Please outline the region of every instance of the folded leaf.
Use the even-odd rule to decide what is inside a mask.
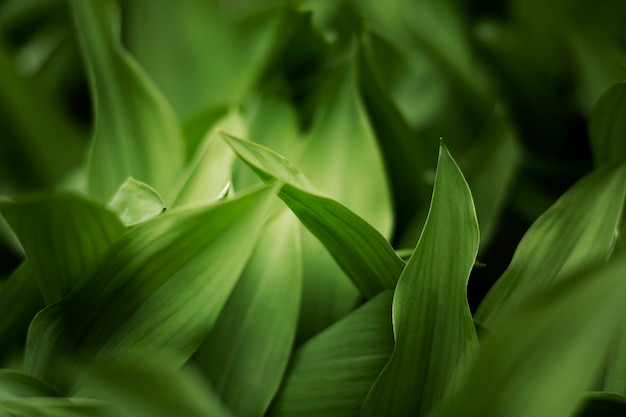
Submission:
[[[116,4],[111,0],[72,0],[72,6],[85,61],[89,70],[92,97],[96,111],[89,177],[89,190],[94,197],[104,203],[108,202],[121,184],[130,176],[151,185],[165,196],[182,166],[185,157],[182,130],[172,109],[136,63],[122,48],[119,41],[119,18]]]
[[[311,339],[296,352],[290,369],[283,386],[269,413],[271,417],[283,416],[288,417],[351,417],[356,416],[365,396],[391,354],[393,343],[391,320],[391,308],[392,292],[388,290],[383,292],[324,331]]]
[[[451,416],[480,417],[512,416],[523,417],[564,417],[573,415],[583,394],[598,378],[614,333],[626,313],[626,279],[626,258],[622,257],[601,268],[596,268],[565,277],[554,285],[533,295],[502,321],[482,344],[481,349],[457,392],[432,416],[437,417]]]
[[[93,202],[71,194],[55,193],[23,200],[15,204],[4,204],[0,209],[20,240],[42,294],[47,304],[53,303],[63,298],[78,286],[86,282],[86,272],[127,230],[113,213]]]
[[[589,123],[589,132],[595,165],[616,161],[621,162],[626,160],[626,123],[624,116],[626,109],[626,80],[613,85],[600,97],[593,110]]]
[[[109,207],[115,211],[126,226],[132,226],[148,220],[156,216],[165,210],[165,203],[161,197],[155,189],[148,185],[131,177],[129,177],[118,190],[109,204]]]
[[[492,288],[482,302],[475,316],[476,321],[490,330],[513,309],[538,290],[551,285],[568,273],[589,264],[606,261],[614,246],[615,232],[620,220],[626,189],[626,164],[617,167],[598,169],[578,182],[569,190],[532,225],[521,241],[508,268]]]
[[[302,278],[300,226],[294,215],[286,208],[281,212],[265,229],[242,276],[233,291],[213,329],[194,356],[196,360],[215,388],[216,393],[238,417],[262,417],[277,391],[287,366],[297,327]]]
[[[466,286],[478,251],[479,239],[478,224],[470,190],[460,170],[442,142],[430,210],[421,237],[398,282],[393,299],[393,318],[395,345],[391,358],[368,394],[361,410],[361,416],[404,416],[409,415],[424,416],[441,402],[447,393],[456,386],[470,354],[478,347],[478,341],[467,300]]]
[[[130,355],[168,361],[172,366],[180,366],[189,358],[209,332],[235,284],[256,242],[265,219],[267,206],[273,195],[273,188],[263,188],[221,204],[170,212],[134,228],[115,244],[84,280],[89,283],[75,290],[72,295],[40,312],[33,321],[28,336],[25,362],[28,371],[50,382],[63,376],[63,366],[59,359],[68,356],[80,362],[98,358],[110,360]]]
[[[274,179],[287,182],[279,192],[279,196],[298,217],[311,233],[317,237],[361,292],[367,297],[372,297],[384,289],[393,288],[405,264],[395,253],[389,242],[364,220],[336,201],[313,193],[311,184],[292,164],[276,153],[262,146],[223,134],[224,139],[247,164],[267,182]]]

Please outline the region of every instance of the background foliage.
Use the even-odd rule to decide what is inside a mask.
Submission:
[[[0,0],[0,369],[0,416],[538,416],[624,416],[626,408],[626,268],[623,212],[626,188],[626,4],[621,0],[590,1],[488,0],[260,0]]]

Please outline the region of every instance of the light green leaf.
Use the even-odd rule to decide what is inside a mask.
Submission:
[[[228,108],[225,106],[214,106],[206,109],[195,114],[186,120],[184,121],[183,128],[186,146],[186,159],[187,161],[191,160],[196,153],[196,151],[209,131],[221,120],[228,115]]]
[[[594,268],[562,279],[554,285],[533,295],[502,321],[485,341],[459,389],[433,416],[497,417],[504,416],[529,417],[567,417],[574,413],[583,394],[598,378],[614,333],[626,313],[626,279],[626,258],[621,257],[600,268]]]
[[[29,332],[26,351],[26,370],[48,381],[54,381],[62,377],[64,369],[59,358],[66,356],[80,362],[98,359],[112,360],[130,355],[166,361],[173,366],[180,366],[190,357],[208,333],[237,281],[261,231],[269,202],[275,191],[271,188],[263,188],[224,203],[183,210],[173,210],[133,229],[108,251],[101,262],[84,277],[87,284],[75,290],[72,295],[40,312],[34,319]]]
[[[183,119],[207,108],[217,105],[227,105],[238,106],[260,76],[272,51],[280,20],[280,9],[262,13],[248,19],[240,19],[228,13],[232,10],[241,10],[240,4],[234,5],[216,1],[178,0],[154,0],[147,2],[140,0],[125,0],[124,5],[127,39],[130,50],[162,90],[177,112]],[[249,10],[253,3],[246,3],[242,9]]]
[[[0,318],[0,339],[2,342],[0,345],[0,364],[5,355],[9,354],[11,350],[22,344],[25,338],[29,324],[38,311],[45,306],[35,278],[30,267],[26,261],[18,267],[8,279],[0,284]]]
[[[166,210],[164,201],[155,189],[148,185],[131,177],[129,177],[122,185],[109,203],[109,207],[115,212],[126,226],[132,226],[151,219]]]
[[[482,302],[475,316],[476,321],[488,329],[492,328],[513,309],[539,289],[549,286],[571,272],[588,264],[605,261],[612,250],[626,192],[626,164],[618,167],[598,169],[578,182],[568,191],[534,223],[522,239],[508,268],[492,288]]]
[[[615,161],[620,162],[626,160],[626,117],[623,116],[626,114],[626,80],[613,85],[600,97],[595,106],[589,122],[589,132],[595,164],[598,166],[602,164]]]
[[[355,417],[368,391],[390,356],[393,348],[393,341],[391,321],[391,310],[392,292],[388,290],[383,292],[324,331],[311,339],[296,352],[290,369],[283,386],[269,413],[270,417]]]
[[[106,250],[124,234],[126,230],[115,214],[95,203],[70,194],[56,193],[22,200],[16,204],[2,205],[0,209],[20,240],[45,301],[50,304],[60,300],[81,284],[86,282],[85,272],[104,254]]]
[[[430,210],[420,239],[398,282],[393,299],[393,318],[395,347],[391,358],[368,394],[361,410],[361,416],[405,416],[410,414],[424,416],[441,402],[447,393],[456,386],[470,354],[478,347],[478,341],[468,304],[466,287],[479,247],[479,229],[470,190],[460,170],[442,142]]]
[[[157,363],[145,363],[145,357],[143,362],[135,360],[109,364],[98,363],[87,370],[87,379],[90,389],[97,389],[97,396],[109,402],[114,416],[127,417],[228,417],[233,416],[220,402],[209,385],[192,369],[181,369]]]
[[[182,131],[174,113],[165,100],[136,63],[122,48],[119,41],[119,17],[115,2],[111,0],[100,0],[94,1],[72,0],[72,6],[85,61],[89,69],[92,95],[95,109],[95,131],[92,147],[89,177],[89,190],[94,197],[104,203],[108,202],[120,185],[130,176],[153,186],[165,196],[183,165],[185,155]]]
[[[219,129],[226,129],[244,137],[247,136],[247,126],[241,116],[235,112],[231,112],[220,120],[209,130],[205,134],[193,157],[182,172],[171,192],[175,207],[190,204],[197,204],[215,201],[224,189],[226,185],[230,183],[232,178],[232,168],[235,158],[233,151],[219,137]]]
[[[223,310],[213,329],[195,355],[196,360],[215,388],[218,395],[238,417],[262,417],[278,389],[289,359],[298,321],[302,276],[300,232],[300,226],[294,215],[284,207],[281,213],[266,227],[244,272]]]
[[[224,139],[247,164],[266,182],[275,179],[286,182],[279,192],[279,196],[298,217],[311,233],[315,235],[326,247],[328,251],[366,297],[372,297],[386,288],[393,289],[405,263],[399,258],[387,240],[364,220],[336,201],[313,193],[311,184],[295,167],[281,156],[263,146],[229,136],[223,135]]]

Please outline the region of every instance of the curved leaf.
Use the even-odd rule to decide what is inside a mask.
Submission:
[[[4,204],[0,209],[20,240],[45,301],[49,304],[60,300],[86,280],[85,272],[127,231],[116,215],[99,205],[71,194],[56,193],[48,195],[26,199],[16,204]]]
[[[14,397],[63,397],[62,393],[44,382],[31,376],[17,371],[5,369],[0,369],[0,401]]]
[[[395,346],[392,356],[370,391],[361,410],[361,416],[402,416],[411,415],[424,416],[441,402],[445,395],[456,386],[470,354],[478,347],[478,341],[468,304],[466,290],[469,274],[474,264],[479,244],[479,229],[470,190],[460,170],[442,142],[430,210],[420,239],[398,282],[393,299],[393,318]]]
[[[196,360],[215,388],[218,395],[238,417],[262,417],[277,391],[287,366],[297,326],[302,276],[300,233],[300,225],[290,211],[283,207],[283,212],[267,225],[243,274],[232,293],[213,329],[194,356]]]
[[[620,220],[626,189],[626,163],[618,167],[598,169],[578,182],[569,190],[532,225],[521,241],[508,268],[492,288],[482,302],[475,316],[476,321],[488,329],[492,328],[513,309],[537,290],[547,287],[568,273],[588,264],[605,261],[612,250],[615,238],[615,232]]]
[[[108,202],[120,185],[130,176],[153,186],[165,196],[182,166],[185,157],[182,130],[172,109],[136,63],[122,48],[119,42],[119,17],[115,2],[111,0],[72,0],[72,6],[85,60],[90,73],[91,89],[95,110],[96,125],[92,147],[89,176],[89,190],[94,197],[104,203]]]
[[[605,92],[601,96],[595,106],[589,122],[589,134],[593,152],[594,160],[597,165],[616,161],[620,162],[626,160],[626,121],[624,115],[626,112],[626,80],[613,85]]]
[[[109,207],[115,211],[126,226],[136,225],[156,216],[161,213],[166,209],[164,201],[155,189],[148,185],[131,177],[129,177],[121,186],[109,204]]]
[[[59,359],[68,356],[77,361],[88,361],[95,358],[115,359],[129,355],[167,360],[173,366],[182,365],[198,347],[211,328],[234,286],[259,236],[273,190],[265,187],[230,201],[212,206],[170,212],[143,224],[132,230],[110,249],[97,267],[91,270],[85,281],[90,283],[77,289],[72,295],[40,312],[35,318],[29,331],[26,353],[26,368],[32,373],[50,382],[63,376],[63,367]]]
[[[520,417],[567,417],[574,413],[583,394],[598,378],[614,333],[626,313],[626,279],[626,258],[622,257],[601,268],[596,268],[563,278],[554,285],[533,295],[502,321],[482,345],[479,353],[458,390],[433,416],[438,417],[456,416],[477,417],[515,416]]]
[[[391,311],[392,292],[388,289],[370,300],[362,306],[304,344],[295,354],[292,365],[282,388],[269,413],[270,417],[351,417],[356,416],[365,396],[391,354],[393,347],[393,340],[390,315]]]
[[[223,137],[239,156],[265,181],[275,179],[286,182],[279,192],[279,196],[300,219],[310,232],[318,238],[354,283],[366,297],[372,297],[384,289],[394,288],[396,281],[404,266],[404,262],[399,258],[387,240],[364,220],[339,203],[334,200],[314,194],[308,181],[292,164],[276,153],[260,145],[238,139],[224,134]]]

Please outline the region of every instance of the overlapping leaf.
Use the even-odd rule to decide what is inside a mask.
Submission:
[[[613,247],[616,229],[619,224],[626,191],[626,164],[616,167],[606,167],[593,172],[577,183],[532,225],[521,241],[508,268],[492,288],[483,301],[476,314],[476,320],[485,327],[492,328],[513,309],[537,290],[551,285],[569,272],[589,264],[606,261]]]
[[[98,358],[113,359],[130,355],[168,361],[173,366],[182,365],[197,348],[211,328],[234,286],[257,240],[266,216],[266,207],[273,194],[273,189],[263,188],[230,201],[212,206],[176,211],[160,216],[133,229],[108,251],[100,263],[85,278],[87,284],[74,291],[72,295],[40,312],[33,321],[29,332],[26,355],[26,368],[32,373],[52,382],[63,376],[62,358],[67,355],[80,362]]]
[[[4,204],[0,209],[20,240],[28,258],[30,265],[45,301],[50,304],[60,300],[85,281],[85,272],[126,232],[125,228],[115,214],[97,204],[71,194],[55,193],[54,194],[26,199],[16,204]]]
[[[395,342],[393,354],[385,368],[370,391],[361,411],[361,416],[405,416],[411,414],[423,416],[439,404],[448,392],[456,386],[471,353],[477,348],[478,340],[467,301],[466,286],[478,251],[479,239],[478,224],[470,190],[461,172],[443,144],[441,148],[430,210],[420,239],[398,282],[393,300],[393,319]]]
[[[151,185],[162,195],[166,195],[182,166],[185,157],[182,130],[172,109],[136,63],[122,48],[119,42],[119,19],[115,3],[111,0],[83,1],[71,1],[84,56],[91,76],[91,91],[95,109],[96,124],[92,147],[89,176],[89,190],[94,197],[104,203],[108,202],[121,184],[130,176]]]
[[[626,271],[626,258],[622,257],[604,266],[563,278],[554,285],[535,294],[523,302],[494,329],[492,334],[483,344],[480,352],[467,374],[457,393],[433,415],[435,417],[454,416],[479,417],[514,416],[523,417],[564,417],[573,415],[584,392],[589,389],[598,378],[613,335],[626,312],[626,282],[623,278]]]
[[[277,391],[287,365],[296,332],[302,280],[300,226],[294,215],[284,207],[282,212],[267,226],[243,274],[230,297],[213,329],[195,356],[200,368],[208,377],[220,398],[239,417],[262,417]]]
[[[391,320],[391,311],[392,291],[386,290],[371,300],[304,344],[295,354],[292,365],[282,388],[269,413],[271,417],[283,416],[288,417],[355,417],[368,391],[387,361],[393,349],[393,340]]]
[[[300,219],[305,226],[325,245],[329,252],[366,297],[371,297],[386,288],[393,288],[404,266],[404,262],[397,256],[389,243],[371,226],[358,216],[336,201],[311,192],[312,188],[308,181],[292,164],[276,153],[259,145],[224,135],[224,138],[243,160],[265,180],[277,179],[285,182],[278,195]]]

